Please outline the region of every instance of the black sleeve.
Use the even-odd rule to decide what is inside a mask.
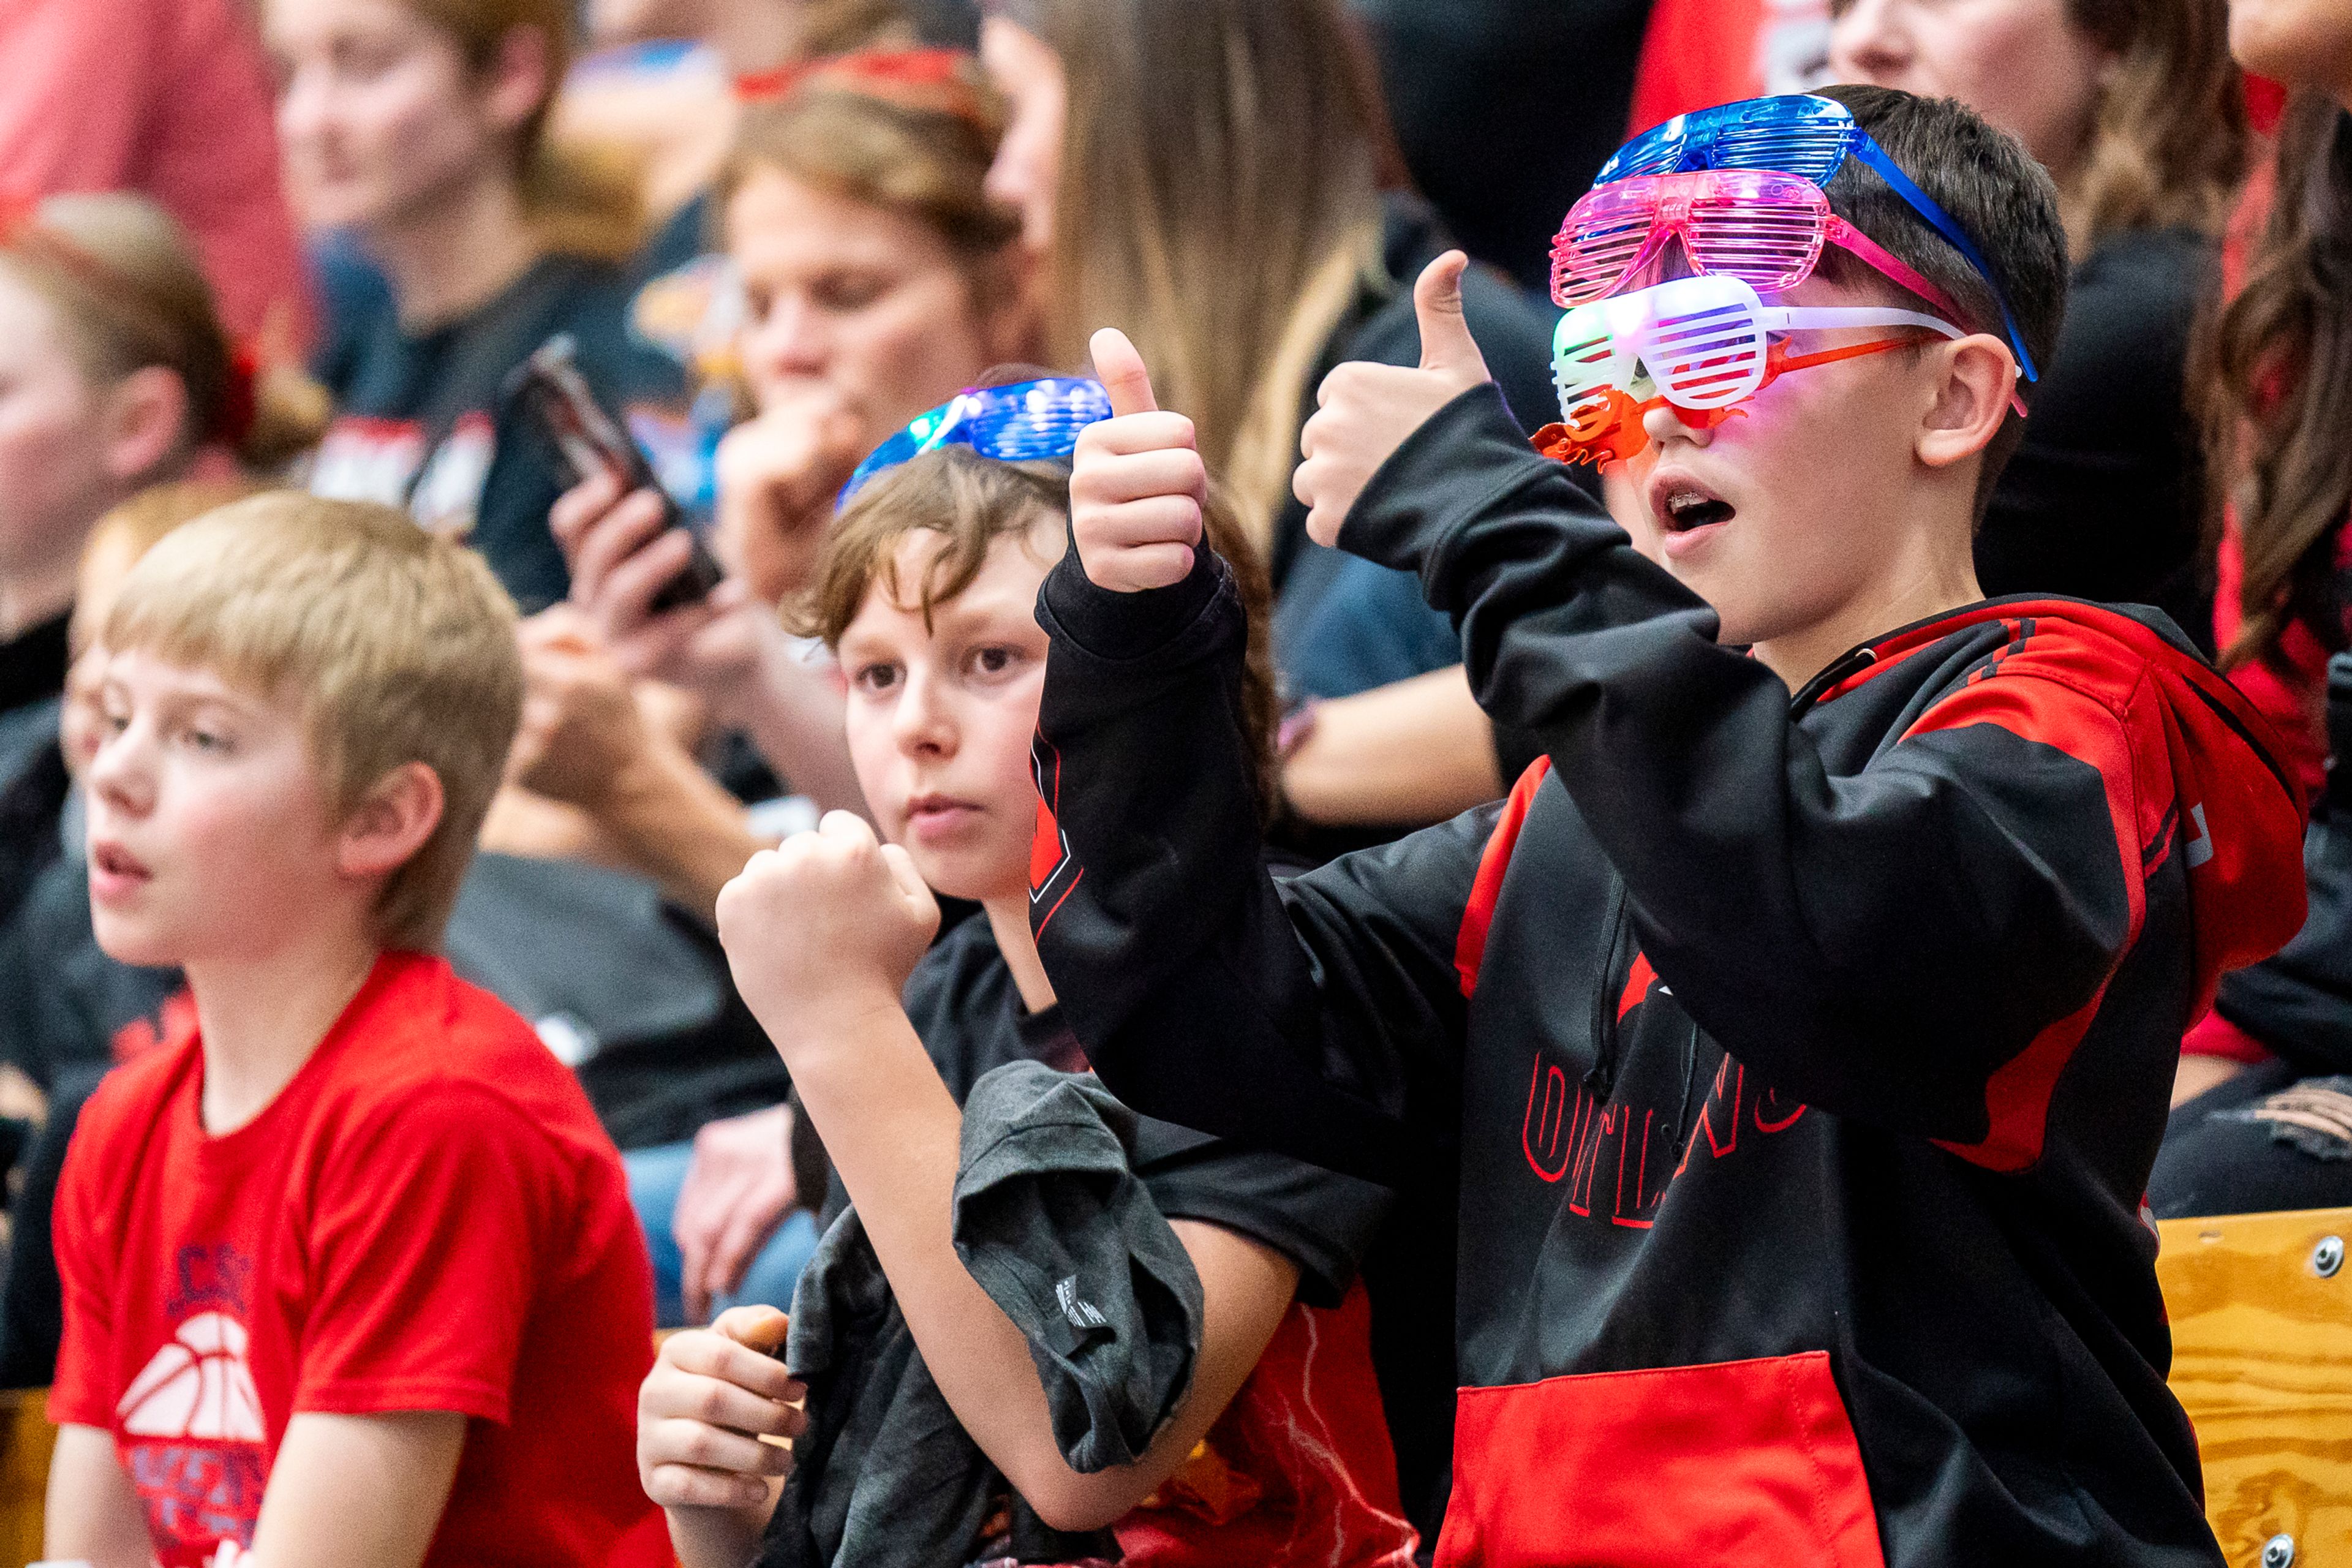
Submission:
[[[1258,794],[1240,718],[1243,615],[1223,563],[1204,549],[1185,582],[1154,592],[1124,595],[1096,588],[1070,552],[1041,589],[1037,617],[1052,637],[1035,759],[1050,821],[1041,821],[1032,910],[1041,953],[1072,1027],[1106,1082],[1139,1110],[1372,1180],[1395,1183],[1451,1144],[1464,1003],[1452,961],[1461,920],[1495,810],[1480,811],[1276,886],[1263,864]]]
[[[1277,1154],[1242,1149],[1228,1142],[1146,1119],[1139,1126],[1133,1167],[1166,1218],[1202,1221],[1249,1237],[1288,1258],[1300,1269],[1300,1293],[1311,1305],[1334,1308],[1344,1295],[1390,1206],[1387,1192],[1379,1186]]]
[[[1984,1136],[1988,1078],[2047,1026],[2086,1007],[2132,938],[2140,844],[2120,832],[2107,784],[2119,769],[2126,800],[2132,759],[2120,720],[2103,703],[2032,675],[1971,683],[1859,773],[1832,778],[1778,678],[1759,661],[1717,644],[1714,612],[1653,563],[1551,463],[1531,452],[1490,386],[1467,391],[1418,430],[1376,475],[1342,529],[1342,548],[1420,574],[1429,601],[1455,618],[1474,692],[1496,721],[1536,731],[1585,822],[1622,879],[1642,950],[1689,1014],[1735,1055],[1795,1097],[1839,1114],[1966,1142]]]

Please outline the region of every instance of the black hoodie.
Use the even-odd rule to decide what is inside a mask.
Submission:
[[[1715,641],[1716,619],[1527,444],[1486,386],[1441,410],[1376,475],[1342,532],[1346,549],[1419,574],[1430,602],[1454,617],[1481,703],[1546,746],[1508,801],[1278,885],[1259,869],[1255,802],[1237,713],[1242,616],[1213,556],[1174,588],[1126,596],[1095,589],[1072,554],[1040,593],[1039,617],[1055,637],[1040,720],[1036,929],[1063,1009],[1107,1083],[1136,1108],[1401,1185],[1459,1178],[1458,1434],[1441,1563],[2215,1563],[2191,1429],[2164,1384],[2170,1349],[2141,1204],[2183,1027],[2208,1005],[2219,972],[2276,948],[2302,918],[2298,805],[2245,703],[2174,634],[2086,603],[2027,599],[1973,605],[1853,650],[1791,697],[1766,668]]]

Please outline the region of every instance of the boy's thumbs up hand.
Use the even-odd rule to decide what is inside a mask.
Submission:
[[[1076,445],[1070,489],[1072,534],[1087,575],[1097,585],[1123,593],[1172,585],[1189,574],[1202,533],[1208,479],[1190,418],[1157,409],[1147,367],[1123,332],[1105,328],[1091,340],[1096,373],[1110,399],[1115,416],[1082,430]]]
[[[1468,258],[1457,249],[1439,257],[1426,268],[1414,287],[1414,300],[1422,345],[1421,364],[1415,369],[1350,361],[1333,369],[1318,392],[1318,409],[1300,433],[1304,461],[1294,472],[1293,493],[1309,510],[1307,531],[1318,543],[1332,545],[1349,511],[1375,471],[1432,415],[1462,393],[1490,379],[1484,357],[1466,327],[1460,284]]]

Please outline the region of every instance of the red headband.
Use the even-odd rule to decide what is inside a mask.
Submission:
[[[768,72],[739,76],[734,83],[737,98],[747,102],[775,102],[806,89],[827,89],[854,92],[912,110],[947,113],[976,125],[987,125],[989,117],[971,70],[977,58],[966,51],[941,47],[867,49],[798,63]]]

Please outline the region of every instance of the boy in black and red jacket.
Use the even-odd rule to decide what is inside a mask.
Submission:
[[[1851,158],[1824,186],[1833,211],[1959,304],[1954,331],[1779,377],[1724,421],[1649,409],[1625,511],[1640,550],[1510,423],[1454,304],[1454,257],[1423,277],[1421,369],[1345,365],[1327,382],[1297,481],[1318,539],[1420,574],[1430,602],[1454,616],[1480,702],[1547,746],[1506,803],[1278,885],[1265,875],[1234,697],[1242,625],[1222,565],[1196,544],[1202,477],[1181,416],[1152,411],[1144,367],[1117,333],[1097,336],[1096,362],[1121,412],[1080,440],[1072,552],[1039,595],[1053,644],[1036,751],[1045,791],[1032,916],[1063,1008],[1105,1080],[1136,1108],[1402,1186],[1459,1180],[1458,1438],[1440,1564],[2214,1563],[2191,1429],[2163,1383],[2170,1349],[2141,1204],[2181,1037],[2225,969],[2273,950],[2301,921],[2298,807],[2249,710],[2160,614],[2057,600],[1980,601],[1969,554],[1983,497],[2016,437],[2017,343],[2046,353],[2063,309],[2064,245],[2048,181],[2019,148],[1956,105],[1866,88],[1831,93],[1985,254],[1999,292],[1877,174]],[[1835,251],[1782,304],[1920,309],[1922,302]],[[1851,330],[1794,333],[1807,351],[1853,342]]]

